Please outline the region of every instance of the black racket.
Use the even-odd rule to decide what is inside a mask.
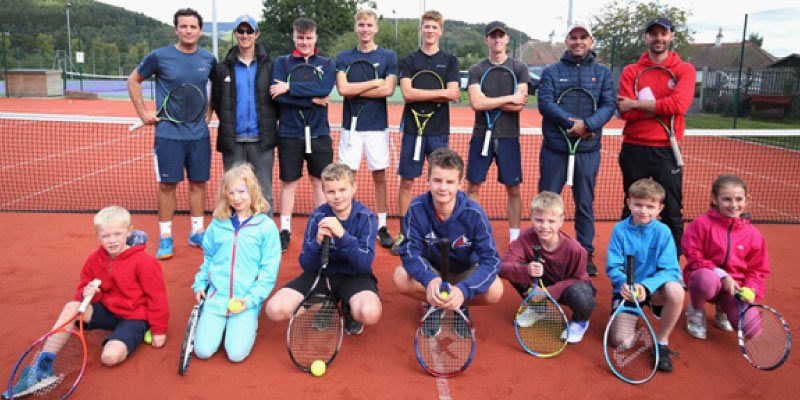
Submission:
[[[193,353],[197,327],[199,318],[202,312],[205,298],[202,298],[199,302],[194,305],[192,309],[187,323],[184,337],[181,348],[178,369],[179,375],[184,375],[188,369],[191,357]],[[208,289],[205,290],[206,294]]]
[[[576,86],[567,89],[560,94],[556,102],[561,108],[569,113],[571,117],[578,119],[583,119],[592,115],[597,110],[597,105],[595,97],[586,89],[582,87]],[[559,128],[567,144],[569,153],[567,168],[566,185],[573,186],[575,155],[581,139],[580,137],[571,135],[564,128],[559,125]]]
[[[353,83],[367,82],[373,80],[379,79],[378,71],[375,65],[366,59],[361,59],[355,61],[349,65],[346,71],[347,81]],[[349,105],[350,114],[351,114],[349,129],[351,136],[357,129],[358,118],[363,110],[368,99],[361,96],[355,96],[345,100]],[[349,138],[347,142],[349,143]]]
[[[169,90],[156,113],[161,121],[168,121],[176,124],[189,123],[200,121],[207,110],[206,94],[197,86],[190,83],[183,83]],[[134,131],[144,125],[143,121],[139,121],[129,128],[130,131]]]
[[[672,92],[678,81],[676,75],[667,67],[658,65],[647,67],[638,73],[634,81],[634,91],[638,99],[656,100],[658,98],[663,97]],[[668,124],[659,117],[655,117],[656,121],[662,126],[668,136],[675,160],[678,167],[682,167],[684,163],[681,152],[674,134],[674,128],[675,114],[670,116]],[[646,74],[651,74],[656,75],[647,79],[648,82],[659,82],[660,87],[655,89],[649,86],[639,89],[639,79]]]
[[[781,366],[789,356],[792,345],[791,332],[788,324],[781,314],[771,307],[746,301],[740,294],[735,293],[740,303],[739,321],[737,331],[739,347],[745,359],[754,367],[761,370],[773,370]]]
[[[409,104],[410,109],[413,116],[417,132],[413,156],[413,161],[419,161],[421,157],[422,137],[428,123],[441,106],[442,102],[422,101],[420,102],[414,102]],[[434,90],[440,90],[445,88],[444,80],[436,72],[429,70],[421,70],[414,75],[411,80],[412,87],[417,89]]]
[[[292,316],[287,329],[287,348],[292,362],[301,370],[309,372],[312,363],[317,360],[325,362],[326,366],[333,362],[340,348],[343,338],[343,316],[331,289],[330,283],[326,272],[331,244],[331,238],[326,236],[322,244],[321,261],[321,266],[317,276],[309,291]]]
[[[308,63],[302,63],[294,66],[290,71],[287,79],[287,83],[291,84],[292,82],[299,83],[317,82],[322,80],[322,73],[318,68]],[[300,108],[298,111],[304,124],[305,152],[307,154],[311,154],[311,138],[310,121],[317,107],[313,102],[309,108]]]
[[[496,65],[489,68],[482,76],[480,82],[481,92],[487,97],[491,98],[512,95],[516,92],[518,82],[515,73],[508,67],[501,65]],[[484,111],[487,127],[481,152],[481,156],[487,157],[493,129],[498,119],[503,112],[500,108]]]

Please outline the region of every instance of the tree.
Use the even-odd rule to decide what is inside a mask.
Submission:
[[[760,34],[756,32],[753,32],[749,34],[748,39],[747,41],[754,44],[759,47],[762,47],[764,38]]]
[[[317,45],[327,57],[333,57],[332,50],[337,39],[346,32],[352,32],[354,24],[354,15],[360,6],[376,7],[373,0],[319,0],[312,2],[305,0],[265,0],[263,14],[264,19],[260,26],[262,32],[261,41],[273,55],[289,53],[293,49],[292,34],[293,30],[292,23],[296,18],[303,17],[313,19],[318,25],[317,31],[318,37]]]
[[[595,41],[595,48],[601,61],[616,67],[635,62],[646,49],[646,45],[643,39],[643,30],[648,21],[656,17],[666,17],[672,20],[675,37],[672,43],[672,49],[681,52],[681,48],[687,47],[692,40],[692,34],[686,24],[690,11],[652,1],[648,3],[642,3],[632,0],[615,0],[610,3],[593,18],[592,28]]]

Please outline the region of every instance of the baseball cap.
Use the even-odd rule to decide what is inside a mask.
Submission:
[[[657,17],[650,20],[647,24],[644,32],[648,32],[653,26],[657,25],[661,26],[666,29],[672,31],[673,26],[669,18],[663,17]]]
[[[593,38],[593,35],[591,30],[588,25],[584,24],[580,22],[575,22],[570,28],[567,32],[567,36],[575,30],[577,29],[581,29],[585,31],[589,36]]]
[[[239,16],[235,22],[235,27],[237,27],[241,25],[242,24],[246,24],[250,26],[254,31],[258,31],[258,24],[256,20],[252,17],[247,14],[243,14],[245,15]]]
[[[493,21],[488,24],[487,25],[485,29],[485,36],[489,36],[492,32],[499,30],[505,33],[507,33],[507,26],[503,22],[497,21]]]

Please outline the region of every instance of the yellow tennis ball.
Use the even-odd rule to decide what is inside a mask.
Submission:
[[[740,291],[740,296],[745,300],[748,302],[752,302],[755,298],[755,294],[753,290],[752,289],[747,287],[743,287]]]
[[[326,370],[326,365],[324,361],[320,360],[317,360],[313,361],[310,367],[310,371],[312,375],[316,377],[320,377],[325,374]]]
[[[229,311],[233,312],[237,312],[241,310],[244,306],[243,302],[235,298],[231,298],[228,303],[228,307]]]
[[[449,292],[445,291],[444,291],[440,293],[440,298],[444,300],[448,299],[449,295]]]
[[[152,338],[152,333],[150,329],[149,329],[145,332],[143,340],[147,345],[152,344],[153,336]]]

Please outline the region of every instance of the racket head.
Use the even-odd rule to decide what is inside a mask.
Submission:
[[[79,320],[77,330],[74,326],[76,322],[72,318],[68,323],[46,334],[33,343],[22,355],[17,361],[9,378],[7,393],[9,399],[33,397],[40,399],[62,399],[71,395],[84,375],[88,354],[83,333],[83,322]],[[42,353],[49,352],[49,356],[42,356]],[[56,351],[48,351],[55,347]],[[43,361],[39,361],[41,356]]]
[[[434,71],[430,70],[421,70],[414,74],[411,79],[411,86],[416,89],[435,90],[444,89],[445,85],[441,76]],[[409,103],[410,108],[417,114],[422,115],[431,114],[430,117],[443,103],[435,102],[422,101],[418,102]]]
[[[206,110],[206,97],[204,92],[196,85],[189,83],[183,83],[170,90],[165,99],[165,104],[163,112],[167,120],[178,123],[188,123],[200,121]]]
[[[652,94],[656,99],[664,97],[674,89],[677,84],[677,77],[669,68],[659,65],[654,65],[642,69],[636,76],[634,80],[634,94],[638,99],[640,95],[640,80],[644,75],[651,74],[655,75],[654,80],[658,81],[658,86]]]
[[[571,117],[579,119],[591,116],[597,110],[597,103],[595,98],[590,91],[582,87],[576,86],[564,90],[558,97],[557,102],[562,110],[564,110],[570,113]]]
[[[301,63],[294,66],[290,71],[287,78],[287,82],[303,83],[314,82],[318,81],[322,79],[322,75],[320,70],[312,64],[306,63]]]
[[[473,325],[460,309],[452,310],[443,310],[431,306],[427,312],[420,321],[415,334],[414,343],[415,352],[419,363],[425,371],[436,377],[453,377],[465,371],[472,361],[475,352],[476,344]],[[430,324],[435,324],[437,319],[440,324],[440,329],[434,336],[428,331],[424,328]]]
[[[792,346],[791,332],[788,324],[781,314],[769,306],[758,304],[748,304],[741,309],[737,331],[738,342],[741,352],[750,365],[758,369],[767,371],[776,369],[784,363],[790,354]]]
[[[637,302],[632,304],[619,299],[620,303],[605,328],[603,343],[604,356],[613,374],[625,382],[632,384],[641,384],[650,380],[656,373],[659,359],[656,336],[652,327]]]
[[[202,298],[201,301],[194,305],[190,314],[187,324],[184,337],[181,348],[178,369],[179,375],[183,376],[188,369],[191,357],[193,352],[197,326],[204,302]]]
[[[481,92],[487,97],[492,97],[490,98],[512,95],[516,92],[518,80],[514,72],[508,67],[501,65],[494,65],[487,69],[483,74],[480,81]]]
[[[355,61],[354,61],[347,67],[346,72],[347,81],[353,83],[365,82],[379,78],[376,66],[368,60],[364,59],[360,59]]]
[[[567,329],[568,321],[563,309],[542,286],[539,279],[531,291],[521,304],[514,325],[515,331],[518,341],[524,350],[530,354],[542,358],[549,358],[559,354],[567,347]]]
[[[289,323],[287,330],[287,347],[291,361],[302,371],[309,372],[312,363],[317,360],[322,360],[328,365],[333,362],[339,351],[344,335],[343,329],[344,325],[343,316],[336,301],[331,293],[328,291],[308,294],[295,311]]]

